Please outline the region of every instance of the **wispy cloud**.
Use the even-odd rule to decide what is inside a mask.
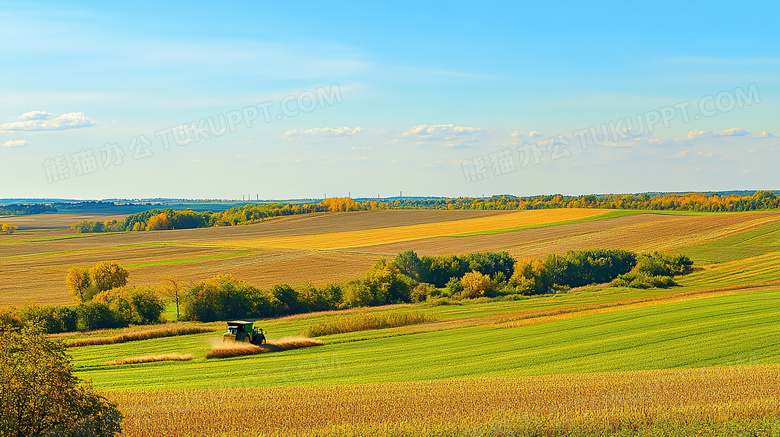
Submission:
[[[3,143],[3,147],[9,147],[7,148],[14,147],[22,147],[27,145],[30,143],[26,140],[10,140]]]
[[[533,139],[540,138],[544,136],[543,134],[535,130],[528,133],[524,133],[519,131],[514,131],[511,135],[511,137],[517,140]]]
[[[441,139],[450,139],[456,136],[462,136],[482,132],[482,128],[480,127],[459,126],[452,124],[447,124],[445,125],[417,125],[408,130],[401,135],[403,137],[415,137]]]
[[[290,140],[298,139],[303,137],[316,138],[341,138],[353,136],[364,131],[359,127],[351,128],[344,126],[346,127],[329,128],[331,127],[315,128],[300,131],[298,130],[291,130],[286,132],[282,137]]]
[[[85,116],[83,112],[66,113],[55,117],[54,115],[45,111],[31,111],[25,113],[18,117],[19,121],[5,123],[0,125],[0,131],[10,132],[25,131],[52,131],[73,129],[89,127],[98,124],[95,121]]]
[[[402,138],[419,140],[415,144],[422,144],[426,142],[435,142],[442,143],[441,146],[449,148],[464,148],[473,147],[467,143],[475,141],[477,136],[483,133],[482,127],[461,126],[452,124],[443,124],[439,125],[417,125],[399,135]]]

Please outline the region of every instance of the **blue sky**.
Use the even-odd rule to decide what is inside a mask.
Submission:
[[[540,4],[441,2],[395,2],[388,4],[341,2],[230,2],[231,4],[139,2],[118,6],[95,2],[0,2],[0,197],[131,198],[164,197],[213,198],[317,198],[326,195],[356,197],[406,195],[472,196],[751,189],[778,189],[776,171],[780,156],[780,31],[775,23],[780,7],[775,1],[750,4],[657,2],[640,6],[624,3],[545,2]]]

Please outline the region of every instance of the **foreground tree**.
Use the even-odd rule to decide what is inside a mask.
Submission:
[[[66,356],[62,343],[48,340],[41,328],[33,325],[17,328],[0,324],[0,436],[17,437],[55,436],[82,437],[101,437],[114,436],[121,431],[122,416],[115,405],[95,392],[89,384],[83,383],[73,375],[73,369]]]

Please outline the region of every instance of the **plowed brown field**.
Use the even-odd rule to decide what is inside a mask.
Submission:
[[[680,215],[646,214],[587,222],[520,230],[498,234],[461,237],[443,237],[427,238],[409,242],[365,246],[353,248],[357,252],[381,255],[393,255],[405,250],[413,250],[422,255],[460,254],[488,250],[506,250],[515,256],[528,257],[542,257],[549,253],[560,253],[570,250],[602,248],[618,248],[640,251],[672,251],[686,247],[706,243],[754,227],[780,220],[780,215],[775,213],[746,213],[740,214],[706,215]]]

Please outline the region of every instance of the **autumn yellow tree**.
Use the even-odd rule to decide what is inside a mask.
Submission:
[[[99,291],[104,291],[125,286],[127,283],[129,272],[114,262],[103,261],[98,263],[90,269],[89,274],[92,284]]]
[[[160,214],[150,217],[145,228],[150,231],[155,230],[168,230],[173,229],[169,217],[164,213],[160,213]]]
[[[542,294],[547,292],[552,286],[552,280],[543,260],[525,258],[517,261],[514,267],[514,271],[509,284],[521,289],[520,294]]]
[[[0,232],[4,234],[13,234],[18,227],[14,224],[6,223],[8,224],[4,224],[0,225]]]
[[[473,272],[466,273],[461,280],[461,283],[467,296],[468,297],[472,298],[484,296],[486,290],[492,285],[490,277],[477,271],[471,271]]]
[[[92,284],[89,270],[77,266],[73,266],[70,270],[66,277],[66,285],[72,296],[81,303],[83,303],[89,298],[88,293]]]
[[[78,436],[105,437],[114,436],[121,432],[123,418],[116,405],[102,396],[88,383],[82,381],[74,375],[74,369],[68,360],[63,343],[48,339],[40,326],[28,326],[17,328],[0,325],[0,436],[16,437],[51,436]]]

